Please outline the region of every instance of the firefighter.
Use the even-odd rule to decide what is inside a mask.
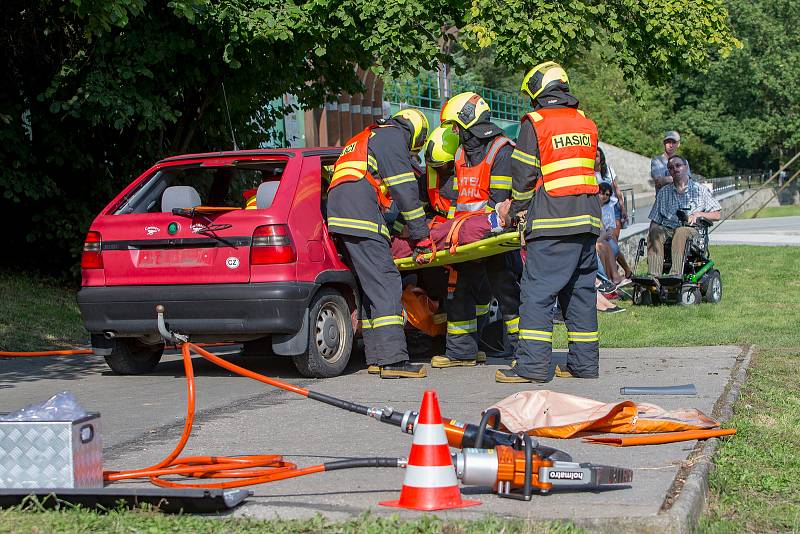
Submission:
[[[509,198],[511,186],[510,164],[514,143],[503,134],[503,130],[490,121],[491,111],[484,99],[476,93],[466,92],[453,97],[442,107],[441,118],[443,125],[450,126],[459,137],[460,146],[455,155],[455,182],[457,190],[456,204],[453,216],[457,218],[492,212],[495,205]],[[501,315],[511,342],[515,344],[519,318],[519,284],[513,273],[511,259],[508,252],[479,261],[456,264],[457,276],[456,287],[448,309],[446,349],[444,356],[433,356],[431,363],[432,367],[440,368],[477,365],[479,358],[485,361],[485,354],[478,352],[478,328],[477,311],[488,313],[488,295],[493,294],[498,300]],[[489,292],[481,291],[484,280],[488,280]]]
[[[512,202],[507,219],[508,224],[516,224],[520,213],[524,215],[527,249],[521,288],[521,319],[516,359],[510,369],[497,370],[497,382],[550,382],[549,366],[552,354],[553,305],[557,297],[568,332],[569,353],[565,369],[556,368],[556,375],[562,377],[597,378],[599,370],[599,346],[594,282],[597,268],[595,242],[602,228],[594,166],[598,137],[597,127],[578,107],[578,101],[569,91],[569,80],[563,68],[550,60],[528,71],[520,89],[531,98],[534,111],[522,117],[518,140],[512,159]]]
[[[449,126],[440,126],[432,131],[426,144],[422,151],[426,165],[426,184],[427,200],[435,222],[442,222],[448,218],[448,213],[454,213],[457,193],[453,183],[454,177],[454,165],[455,153],[459,144],[459,139]]]
[[[405,220],[411,239],[416,240],[415,257],[421,258],[423,254],[430,251],[430,240],[415,175],[411,165],[410,152],[419,151],[425,142],[429,128],[426,116],[417,109],[403,109],[390,118],[378,121],[348,141],[335,165],[328,193],[328,230],[341,239],[362,293],[362,326],[366,359],[370,369],[379,372],[381,378],[421,378],[427,375],[425,365],[410,363],[403,329],[401,277],[393,261],[389,245],[389,233],[383,214],[394,202]]]

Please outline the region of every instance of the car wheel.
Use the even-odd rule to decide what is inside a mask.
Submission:
[[[132,375],[145,374],[151,372],[158,364],[163,354],[164,346],[163,342],[155,344],[147,344],[136,338],[116,338],[114,341],[114,347],[111,354],[105,356],[106,363],[116,374],[125,375]]]
[[[710,303],[717,303],[721,301],[722,295],[722,290],[721,277],[719,271],[714,270],[709,276],[707,282],[707,286],[705,292],[705,300]]]
[[[652,296],[650,291],[640,286],[634,288],[632,299],[634,305],[648,305],[652,304]]]
[[[679,300],[679,304],[685,306],[689,306],[699,304],[701,300],[701,293],[699,288],[695,286],[689,285],[681,288],[680,296]]]
[[[346,368],[350,357],[353,340],[353,332],[349,307],[343,296],[333,289],[326,288],[319,291],[313,299],[309,308],[309,338],[308,349],[305,353],[293,357],[294,365],[303,376],[321,378],[337,376]]]

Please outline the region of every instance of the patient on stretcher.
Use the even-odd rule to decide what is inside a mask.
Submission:
[[[461,246],[487,238],[505,231],[503,216],[507,211],[510,204],[510,200],[501,203],[496,206],[496,211],[489,213],[477,213],[463,219],[458,217],[433,225],[430,230],[430,238],[437,250],[446,250],[454,245]],[[400,236],[393,238],[391,245],[392,256],[396,259],[405,258],[412,255],[414,246],[407,236]],[[458,225],[457,230],[453,231],[454,225]]]

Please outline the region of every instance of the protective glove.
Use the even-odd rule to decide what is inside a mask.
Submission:
[[[432,253],[433,248],[433,244],[430,238],[425,238],[416,242],[412,254],[412,258],[416,263],[421,264],[429,263],[431,260],[431,258],[425,258],[424,255]]]

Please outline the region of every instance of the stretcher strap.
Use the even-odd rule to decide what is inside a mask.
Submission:
[[[448,247],[450,253],[454,254],[459,244],[458,239],[461,227],[468,218],[478,215],[485,215],[485,212],[476,211],[474,212],[469,212],[461,215],[456,218],[448,232],[445,242],[445,246]]]

